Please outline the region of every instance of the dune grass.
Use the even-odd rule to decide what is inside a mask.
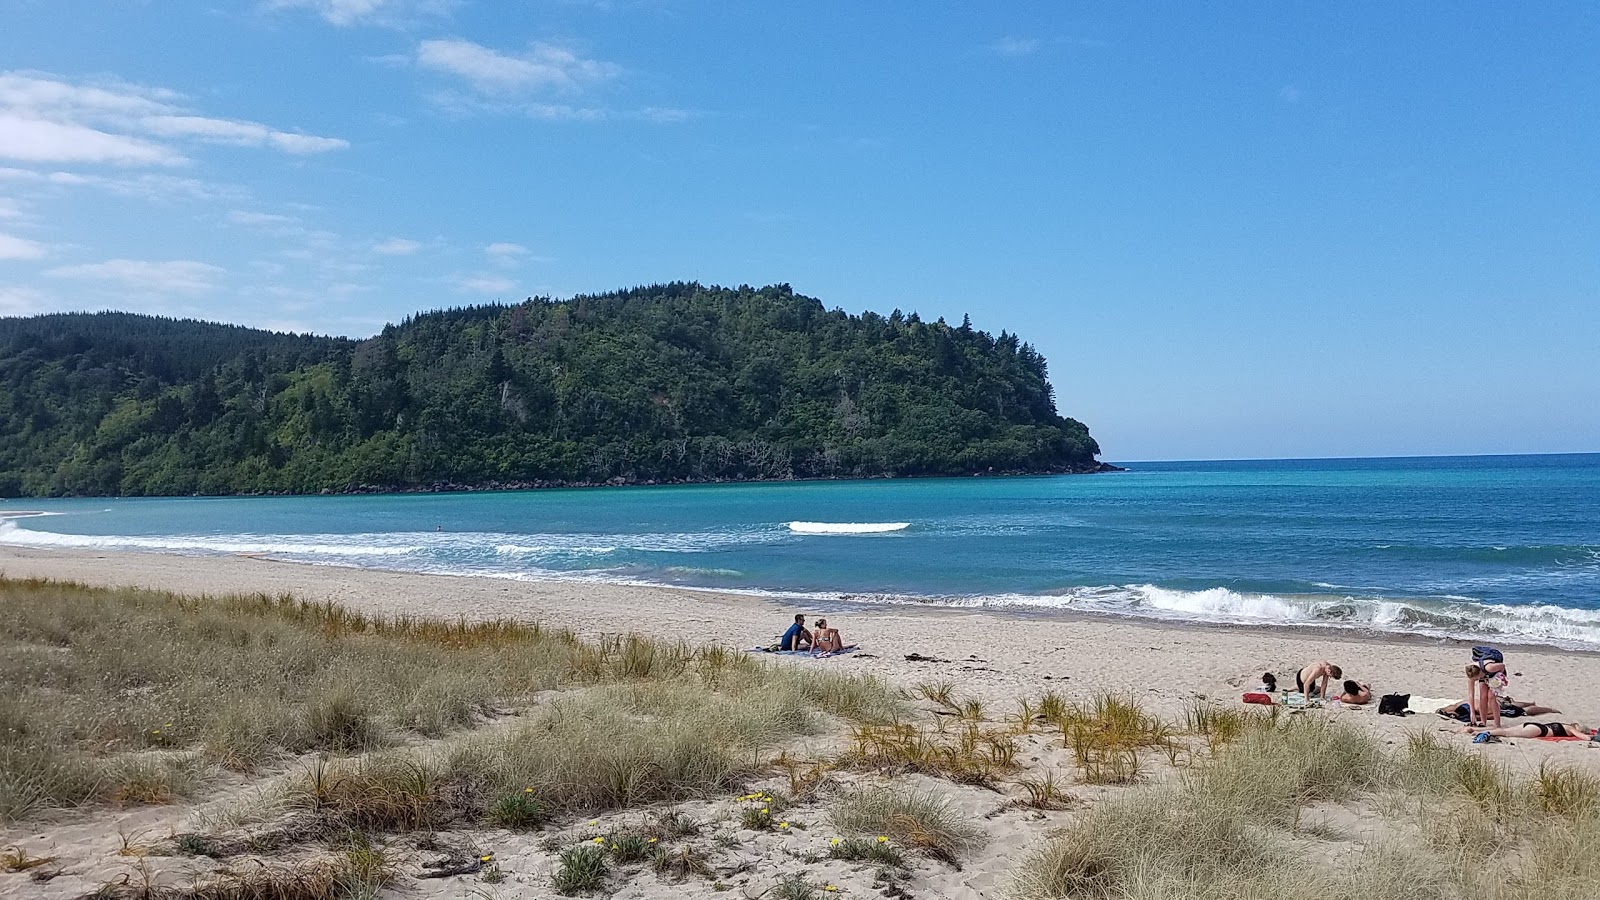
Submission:
[[[96,802],[162,802],[194,792],[216,765],[244,771],[306,752],[357,754],[455,733],[522,706],[543,690],[578,691],[519,729],[465,743],[442,762],[413,763],[445,783],[468,783],[492,802],[540,785],[539,802],[554,808],[602,808],[670,795],[674,789],[722,789],[756,764],[757,751],[782,738],[815,729],[819,711],[865,722],[887,721],[899,712],[893,692],[875,679],[763,664],[740,653],[621,636],[586,642],[568,632],[508,621],[468,622],[367,616],[338,606],[263,595],[198,598],[141,589],[105,589],[52,581],[0,579],[0,682],[11,688],[0,697],[0,821],[25,817],[44,809]],[[359,782],[348,766],[339,769],[346,792]],[[613,726],[631,740],[611,739]]]
[[[1172,782],[1133,791],[1088,810],[1020,867],[1015,893],[1028,898],[1282,897],[1291,900],[1382,900],[1418,897],[1526,898],[1591,896],[1600,864],[1600,783],[1584,773],[1554,768],[1521,783],[1477,755],[1419,735],[1400,751],[1386,751],[1373,737],[1349,727],[1315,720],[1253,722],[1213,757]],[[1358,804],[1383,820],[1380,826],[1321,845],[1328,830],[1302,821],[1307,810],[1328,804]]]
[[[934,858],[953,864],[982,846],[981,833],[953,803],[949,797],[931,791],[879,787],[858,789],[841,796],[830,808],[830,821],[841,831],[871,840],[888,839],[879,842],[920,851]]]

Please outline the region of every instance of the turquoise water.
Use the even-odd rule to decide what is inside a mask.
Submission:
[[[1314,625],[1600,646],[1600,454],[1541,456],[1130,464],[1131,472],[1108,475],[654,487],[526,492],[320,497],[6,501],[0,514],[30,509],[51,514],[0,523],[0,544],[207,554],[253,553],[307,563],[520,579],[568,578],[773,593],[811,600],[1071,610],[1189,620]],[[796,533],[793,522],[905,528],[871,533]]]

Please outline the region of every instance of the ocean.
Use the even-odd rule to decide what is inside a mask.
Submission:
[[[785,596],[809,603],[922,604],[1024,611],[1059,610],[1182,621],[1359,629],[1600,649],[1600,453],[1533,456],[1131,463],[1127,472],[1100,475],[744,484],[361,496],[11,500],[0,503],[0,545],[210,555],[247,553],[302,563],[523,580],[559,579],[661,585]]]

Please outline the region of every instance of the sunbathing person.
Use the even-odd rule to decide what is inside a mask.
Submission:
[[[1495,737],[1527,738],[1560,737],[1591,737],[1596,734],[1596,729],[1586,728],[1575,722],[1564,723],[1558,722],[1546,723],[1528,722],[1522,724],[1483,729],[1469,727],[1462,730]]]
[[[814,654],[837,652],[846,648],[839,630],[828,626],[826,618],[819,618],[816,623],[815,639],[812,648]]]
[[[1301,668],[1296,674],[1296,690],[1310,699],[1314,692],[1319,692],[1321,699],[1327,701],[1331,683],[1342,678],[1342,669],[1323,660],[1311,663]]]
[[[794,622],[782,635],[779,646],[780,651],[794,651],[812,649],[814,642],[813,633],[805,627],[805,614],[795,614]]]
[[[1370,703],[1372,698],[1369,685],[1346,679],[1343,683],[1343,693],[1336,698],[1344,705],[1364,705]]]

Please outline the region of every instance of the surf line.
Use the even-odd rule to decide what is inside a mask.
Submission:
[[[909,527],[910,523],[904,522],[880,523],[833,523],[794,521],[786,524],[791,532],[803,534],[834,534],[838,535],[886,533],[900,531]]]

